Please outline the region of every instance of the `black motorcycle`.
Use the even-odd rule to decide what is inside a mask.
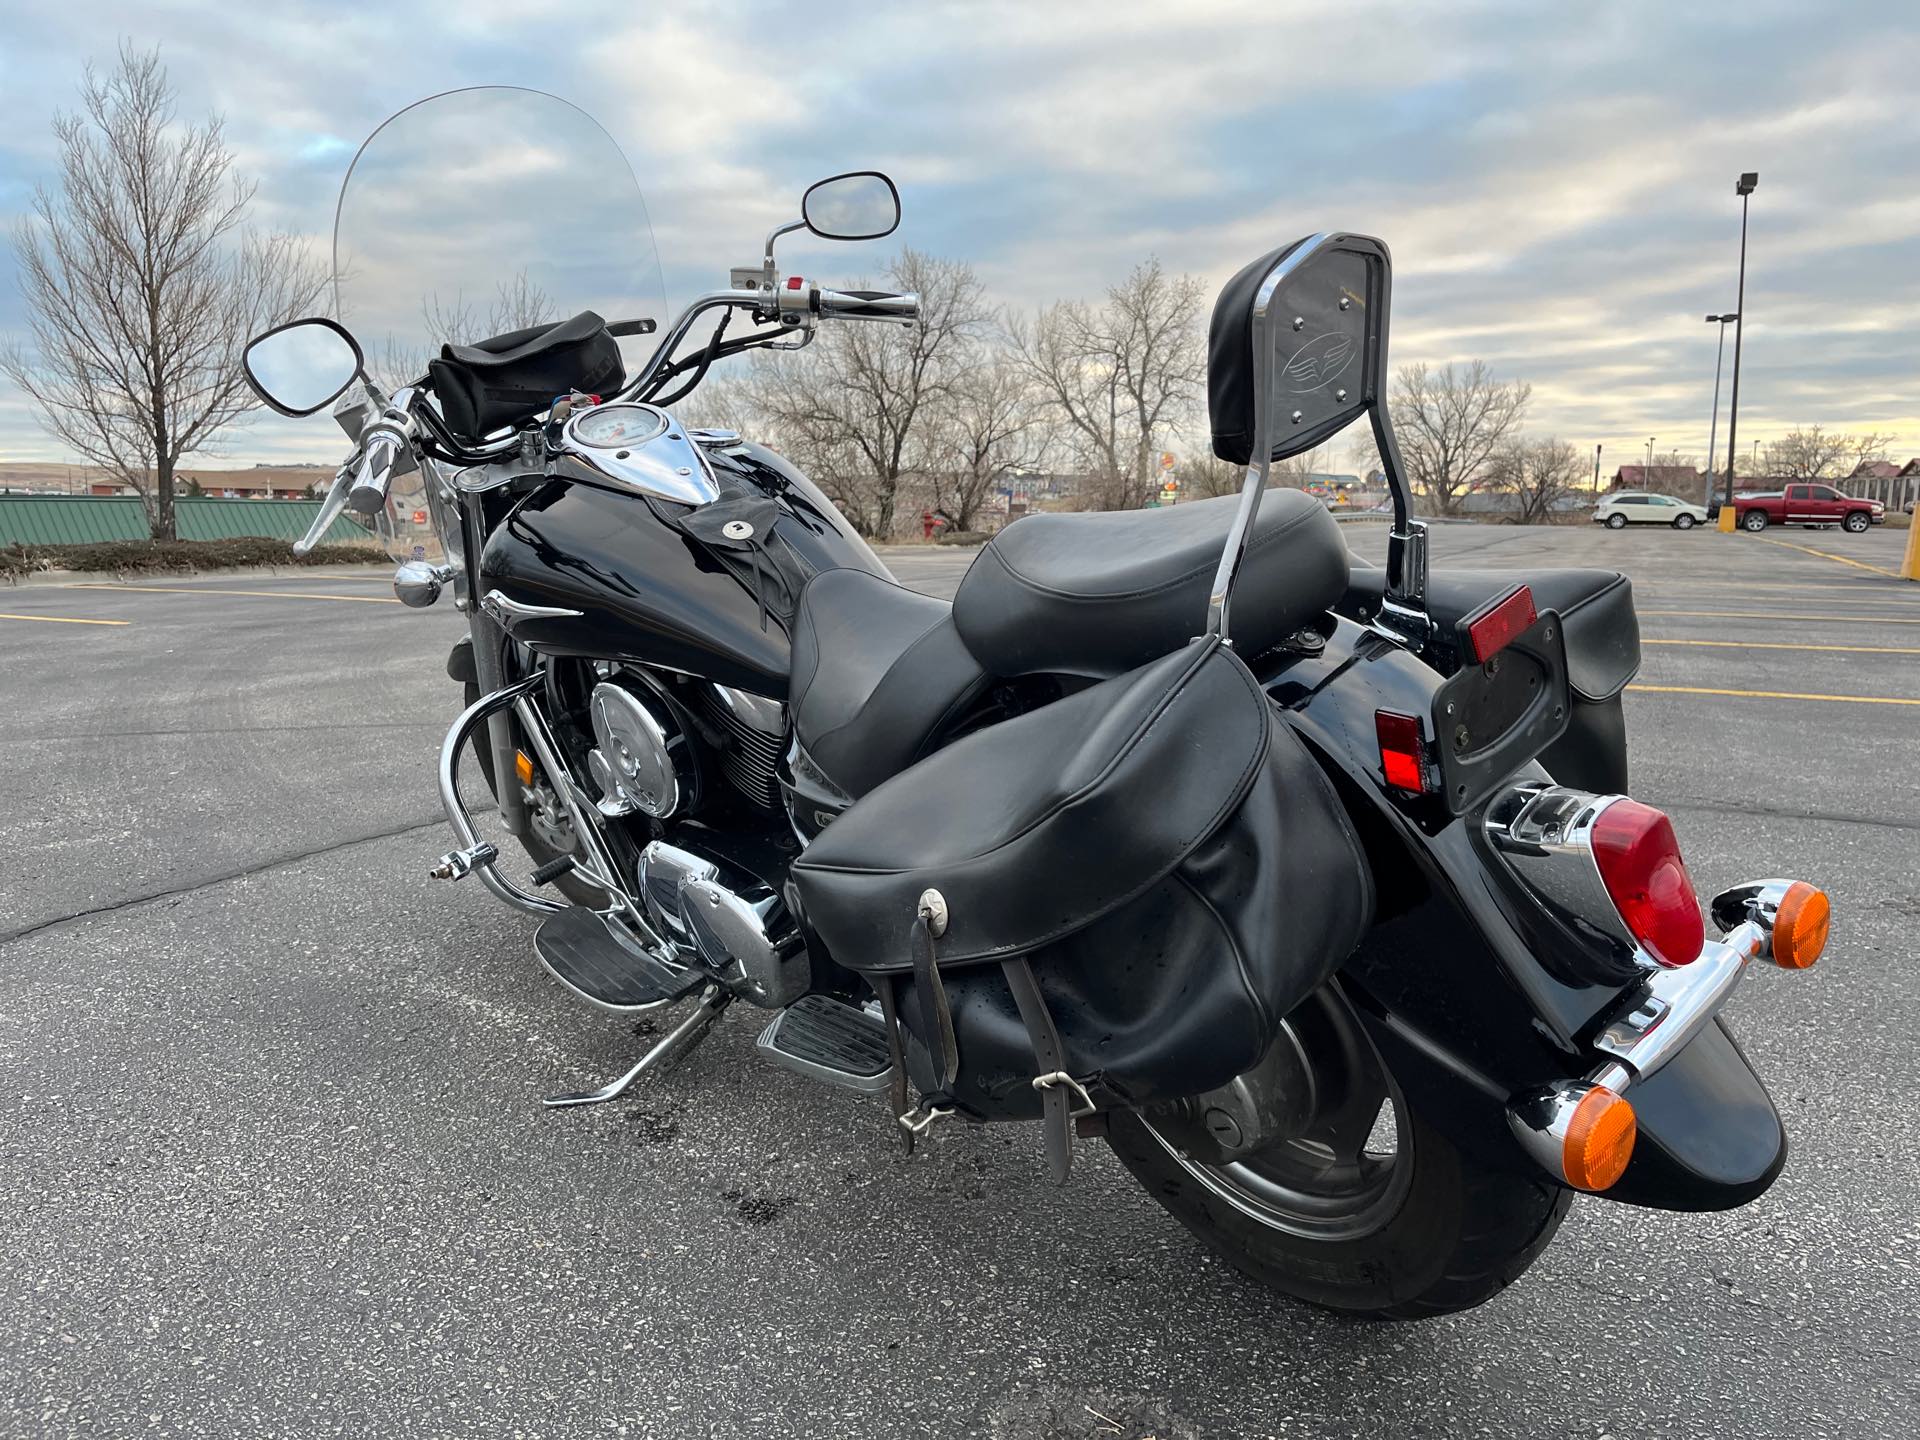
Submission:
[[[580,999],[626,1017],[680,1006],[682,1018],[623,1075],[553,1107],[605,1102],[695,1043],[736,999],[766,1012],[757,1050],[774,1066],[885,1100],[908,1147],[943,1122],[1038,1121],[1054,1178],[1065,1180],[1077,1138],[1103,1137],[1159,1203],[1243,1271],[1291,1295],[1347,1311],[1412,1318],[1477,1305],[1523,1272],[1580,1192],[1675,1211],[1732,1208],[1764,1192],[1785,1162],[1781,1121],[1717,1013],[1752,958],[1804,969],[1826,943],[1827,898],[1807,883],[1762,879],[1714,898],[1711,939],[1667,816],[1629,797],[1621,694],[1640,662],[1630,583],[1612,572],[1429,570],[1385,403],[1391,262],[1378,239],[1320,232],[1264,254],[1226,284],[1210,320],[1208,398],[1215,452],[1246,469],[1242,493],[1149,512],[1028,515],[977,555],[951,604],[903,589],[810,480],[772,450],[725,430],[688,428],[671,410],[721,359],[755,348],[801,349],[828,323],[915,323],[916,296],[835,289],[776,267],[778,238],[875,239],[899,223],[895,186],[871,171],[818,182],[752,265],[667,319],[632,171],[602,130],[551,96],[489,88],[434,98],[389,120],[354,160],[335,225],[337,316],[300,321],[259,336],[246,354],[255,392],[285,415],[332,409],[355,443],[305,544],[355,515],[403,557],[395,590],[416,607],[448,590],[470,624],[447,663],[468,701],[444,741],[438,782],[458,845],[434,868],[538,917],[538,959]],[[1267,484],[1270,466],[1367,418],[1394,497],[1388,564],[1359,569],[1319,500]],[[532,872],[481,838],[458,783],[471,755]],[[579,297],[602,308],[509,329],[513,305]],[[488,293],[501,334],[462,332]],[[448,221],[455,186],[472,219]]]

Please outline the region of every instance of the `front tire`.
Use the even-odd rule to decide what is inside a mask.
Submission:
[[[1605,522],[1607,528],[1615,530],[1623,529],[1627,524],[1627,517],[1617,512],[1608,516]]]
[[[1693,528],[1698,523],[1695,518],[1689,514],[1682,514],[1673,521],[1674,528],[1684,531]]]
[[[1550,1241],[1573,1199],[1572,1192],[1537,1177],[1479,1169],[1422,1113],[1427,1100],[1406,1095],[1385,1072],[1344,996],[1327,985],[1288,1018],[1290,1026],[1313,1011],[1295,1033],[1316,1057],[1316,1091],[1333,1078],[1318,1072],[1326,1051],[1374,1074],[1341,1076],[1331,1085],[1345,1118],[1305,1134],[1364,1134],[1346,1158],[1341,1144],[1305,1138],[1280,1142],[1235,1165],[1214,1166],[1188,1156],[1154,1124],[1151,1112],[1113,1112],[1107,1142],[1158,1203],[1243,1274],[1277,1291],[1325,1308],[1373,1318],[1418,1319],[1464,1310],[1485,1302],[1523,1273]],[[1368,1109],[1377,1095],[1379,1117],[1392,1113],[1394,1133],[1391,1159],[1370,1152],[1384,1121]],[[1313,1031],[1335,1036],[1332,1044],[1309,1039]]]
[[[1859,534],[1864,533],[1869,529],[1871,522],[1870,516],[1866,512],[1857,511],[1848,513],[1843,522],[1844,528],[1848,533]]]
[[[1765,511],[1753,510],[1741,517],[1741,527],[1751,533],[1758,533],[1768,528],[1769,518]]]
[[[572,904],[593,907],[605,906],[607,896],[601,890],[569,873],[561,875],[550,882],[550,886]],[[472,740],[471,754],[496,801],[499,793],[490,748],[486,742],[487,730],[482,726]],[[518,839],[536,870],[570,852],[546,843],[535,833]],[[464,686],[464,706],[471,706],[481,697],[478,685],[470,682]]]

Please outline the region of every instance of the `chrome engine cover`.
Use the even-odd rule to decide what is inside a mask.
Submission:
[[[684,849],[657,841],[644,848],[638,866],[639,891],[655,929],[672,939],[685,962],[701,964],[757,1004],[779,1007],[789,1004],[808,990],[811,970],[802,935],[778,894],[758,882],[738,882],[737,890],[724,883],[719,865]]]
[[[656,818],[666,818],[674,813],[682,801],[682,785],[670,747],[677,741],[636,694],[620,685],[602,680],[591,693],[590,714],[597,745],[588,758],[591,779],[601,795],[601,809],[610,816],[637,811]]]

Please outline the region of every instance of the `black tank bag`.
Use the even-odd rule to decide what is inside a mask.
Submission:
[[[805,918],[836,960],[867,975],[881,998],[896,1044],[895,1104],[910,1132],[943,1107],[983,1119],[1044,1118],[1054,1178],[1065,1178],[1075,1115],[1202,1093],[1253,1067],[1275,1038],[1279,1021],[1350,954],[1371,911],[1371,882],[1357,838],[1328,780],[1237,655],[1215,641],[1197,641],[1182,650],[955,743],[867,793],[811,843],[791,871]],[[923,1101],[909,1117],[904,1083],[910,1073]]]

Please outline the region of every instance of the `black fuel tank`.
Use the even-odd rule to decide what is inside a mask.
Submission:
[[[751,568],[730,568],[668,521],[689,507],[609,487],[564,460],[551,480],[516,506],[488,540],[481,561],[481,595],[497,589],[511,603],[580,611],[577,616],[527,616],[512,620],[511,635],[538,652],[641,662],[696,675],[749,692],[785,700],[789,669],[789,619],[751,579]],[[708,453],[719,477],[774,496],[782,509],[773,531],[810,569],[857,568],[890,578],[887,569],[812,483],[770,449],[743,443]]]

